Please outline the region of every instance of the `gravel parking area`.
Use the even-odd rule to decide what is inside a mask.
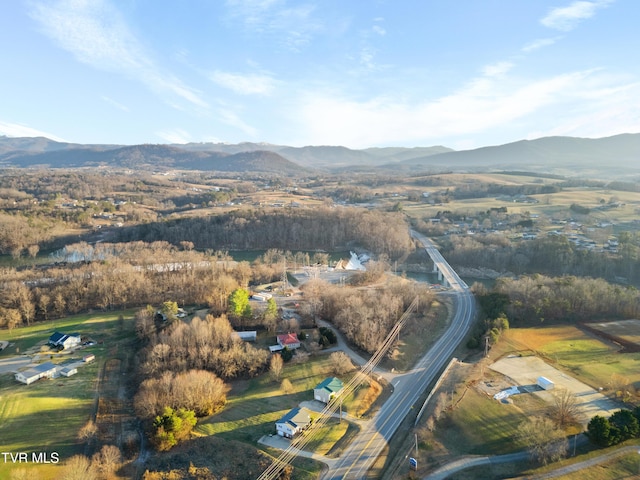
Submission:
[[[491,369],[504,375],[513,380],[513,385],[534,385],[539,376],[543,376],[555,383],[555,389],[563,388],[575,394],[580,414],[579,421],[585,426],[594,415],[609,416],[622,407],[593,388],[558,370],[537,357],[533,356],[510,356],[501,359],[491,365]],[[533,393],[549,403],[553,403],[553,390],[548,391],[538,391]]]

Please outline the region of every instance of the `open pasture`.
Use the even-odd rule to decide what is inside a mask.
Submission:
[[[534,352],[559,369],[569,371],[571,375],[594,388],[611,388],[615,377],[624,377],[628,383],[638,385],[640,381],[640,371],[637,366],[640,361],[640,353],[621,353],[619,347],[611,342],[607,342],[572,325],[547,327],[515,329],[510,329],[505,336],[504,340],[492,356],[508,353]]]
[[[77,439],[78,430],[87,422],[94,410],[99,368],[103,360],[117,353],[120,342],[133,336],[132,311],[78,315],[50,322],[39,323],[26,327],[14,329],[7,338],[15,345],[3,352],[3,356],[10,356],[16,352],[16,346],[22,352],[47,339],[55,331],[76,332],[102,343],[79,350],[73,353],[40,355],[42,361],[52,361],[56,363],[73,359],[77,361],[86,353],[96,354],[96,361],[79,367],[77,374],[68,378],[42,379],[30,385],[19,384],[11,374],[0,375],[0,435],[3,452],[58,452],[60,461],[58,466],[51,464],[30,464],[24,467],[37,472],[38,477],[44,480],[59,478],[59,466],[70,457],[84,452],[83,446]],[[0,478],[10,478],[11,469],[16,468],[13,464],[0,462]]]

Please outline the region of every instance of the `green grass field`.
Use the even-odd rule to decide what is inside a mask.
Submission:
[[[6,338],[23,351],[49,337],[53,331],[78,332],[103,343],[80,350],[70,355],[60,354],[40,356],[41,361],[63,362],[71,359],[80,360],[85,353],[96,354],[96,361],[80,367],[76,376],[43,379],[27,386],[15,381],[13,374],[0,375],[0,443],[2,452],[58,452],[60,464],[73,455],[84,452],[77,440],[77,432],[89,418],[94,406],[95,390],[99,368],[103,361],[116,350],[119,342],[133,335],[132,311],[80,315],[13,330]],[[30,465],[22,466],[44,480],[59,478],[59,467],[48,465]],[[0,462],[0,478],[10,478],[10,471],[17,467],[10,463]],[[15,347],[2,353],[2,358],[13,354]]]
[[[263,435],[275,432],[275,422],[292,408],[296,407],[301,401],[313,399],[312,388],[331,373],[329,360],[326,355],[303,363],[296,363],[286,364],[281,378],[291,381],[292,388],[290,392],[286,393],[281,390],[279,382],[273,382],[267,374],[245,381],[236,382],[228,398],[227,404],[221,412],[200,423],[196,428],[196,433],[204,435],[219,435],[224,438],[228,438],[254,444]]]
[[[196,435],[214,435],[222,439],[236,440],[255,445],[261,436],[275,433],[275,422],[286,413],[303,401],[313,400],[313,388],[327,376],[332,375],[330,362],[328,356],[311,357],[303,363],[286,364],[282,376],[291,382],[292,388],[288,393],[282,391],[279,383],[274,382],[266,375],[249,380],[236,382],[228,398],[227,404],[222,411],[200,422],[195,429]],[[346,422],[339,423],[331,419],[317,438],[312,443],[313,449],[321,453],[333,454],[344,446],[358,428]],[[349,399],[345,403],[345,411],[349,408]],[[345,383],[349,379],[344,377]]]
[[[510,329],[506,337],[506,342],[498,347],[502,349],[509,349],[509,345],[516,350],[527,349],[541,353],[546,359],[568,370],[578,379],[596,388],[606,388],[611,384],[613,375],[624,377],[632,384],[640,384],[640,371],[638,367],[640,360],[640,353],[619,353],[617,348],[604,342],[572,325],[551,327],[522,329]]]
[[[513,440],[513,435],[521,423],[527,419],[527,415],[514,405],[505,405],[479,393],[473,389],[469,389],[464,398],[453,411],[447,414],[443,422],[439,423],[436,432],[437,438],[452,452],[458,454],[489,454],[508,453],[518,450],[518,446]]]
[[[119,319],[121,315],[125,319],[133,319],[134,310],[124,310],[124,311],[75,315],[65,318],[36,323],[30,326],[16,328],[11,331],[3,330],[0,334],[0,339],[16,344],[0,353],[0,358],[22,353],[41,342],[46,343],[51,334],[58,330],[64,333],[79,333],[90,337],[97,341],[108,339],[112,342],[121,340],[131,334],[133,326],[128,324],[125,329]]]

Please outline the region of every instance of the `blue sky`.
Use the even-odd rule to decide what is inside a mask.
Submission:
[[[292,145],[344,145],[349,147],[442,145],[463,149],[552,135],[599,137],[640,130],[640,2],[634,0],[174,0],[29,0],[4,2],[0,22],[0,94],[0,135],[45,137],[79,143],[265,142]]]

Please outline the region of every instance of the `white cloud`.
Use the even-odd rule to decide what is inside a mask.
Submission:
[[[576,99],[576,92],[595,71],[580,71],[529,81],[482,76],[474,79],[461,89],[443,97],[421,102],[414,102],[389,96],[382,96],[362,102],[342,97],[334,92],[309,93],[304,100],[299,124],[308,126],[307,137],[299,140],[301,144],[313,144],[324,143],[330,138],[333,143],[356,147],[363,147],[383,144],[422,143],[430,141],[440,142],[445,138],[460,138],[466,135],[491,132],[495,134],[516,121],[525,122],[533,116],[562,106],[584,103],[584,98],[593,88],[582,91],[582,98]],[[548,120],[555,121],[556,116],[552,113]]]
[[[9,123],[0,121],[0,134],[11,137],[45,137],[58,142],[65,142],[67,141],[53,134],[30,127],[26,125],[14,123]]]
[[[296,51],[310,42],[314,34],[323,28],[321,22],[313,15],[317,7],[310,3],[303,3],[288,7],[286,0],[227,0],[226,4],[231,18],[240,20],[248,30],[265,35],[277,35],[281,44],[290,49]]]
[[[213,82],[223,87],[242,95],[268,95],[274,90],[276,83],[274,79],[270,76],[265,74],[245,74],[247,75],[219,71],[215,71],[208,76]]]
[[[372,28],[372,31],[377,34],[381,36],[387,35],[386,34],[386,30],[378,25],[374,25]]]
[[[494,77],[501,76],[505,74],[515,66],[512,62],[502,61],[503,62],[498,62],[494,64],[488,65],[483,68],[483,74],[488,77]]]
[[[218,106],[215,113],[215,119],[225,124],[233,127],[239,130],[244,134],[253,138],[258,134],[258,130],[254,127],[248,124],[241,118],[239,114],[243,109],[237,105],[230,105],[222,101],[218,101]]]
[[[177,129],[160,131],[156,132],[156,135],[161,138],[165,141],[172,144],[185,144],[191,142],[191,135],[183,129]]]
[[[553,38],[548,38],[538,39],[531,42],[522,47],[522,52],[528,53],[554,44],[562,37],[555,37]]]
[[[581,0],[572,2],[569,6],[551,9],[545,17],[540,20],[541,24],[549,28],[564,31],[569,31],[576,27],[579,22],[593,16],[598,9],[606,7],[611,3],[611,0],[600,0],[588,1]]]
[[[130,30],[119,11],[105,0],[88,1],[84,0],[60,0],[53,2],[32,3],[31,15],[40,25],[44,33],[55,41],[64,49],[72,53],[76,59],[97,69],[118,73],[141,82],[158,94],[163,95],[175,96],[201,108],[206,108],[207,104],[200,97],[196,91],[185,85],[173,75],[162,71],[154,63],[142,44]],[[172,99],[164,99],[170,104]]]
[[[121,103],[114,100],[107,96],[102,96],[101,99],[120,110],[127,112],[130,112],[129,108]]]

